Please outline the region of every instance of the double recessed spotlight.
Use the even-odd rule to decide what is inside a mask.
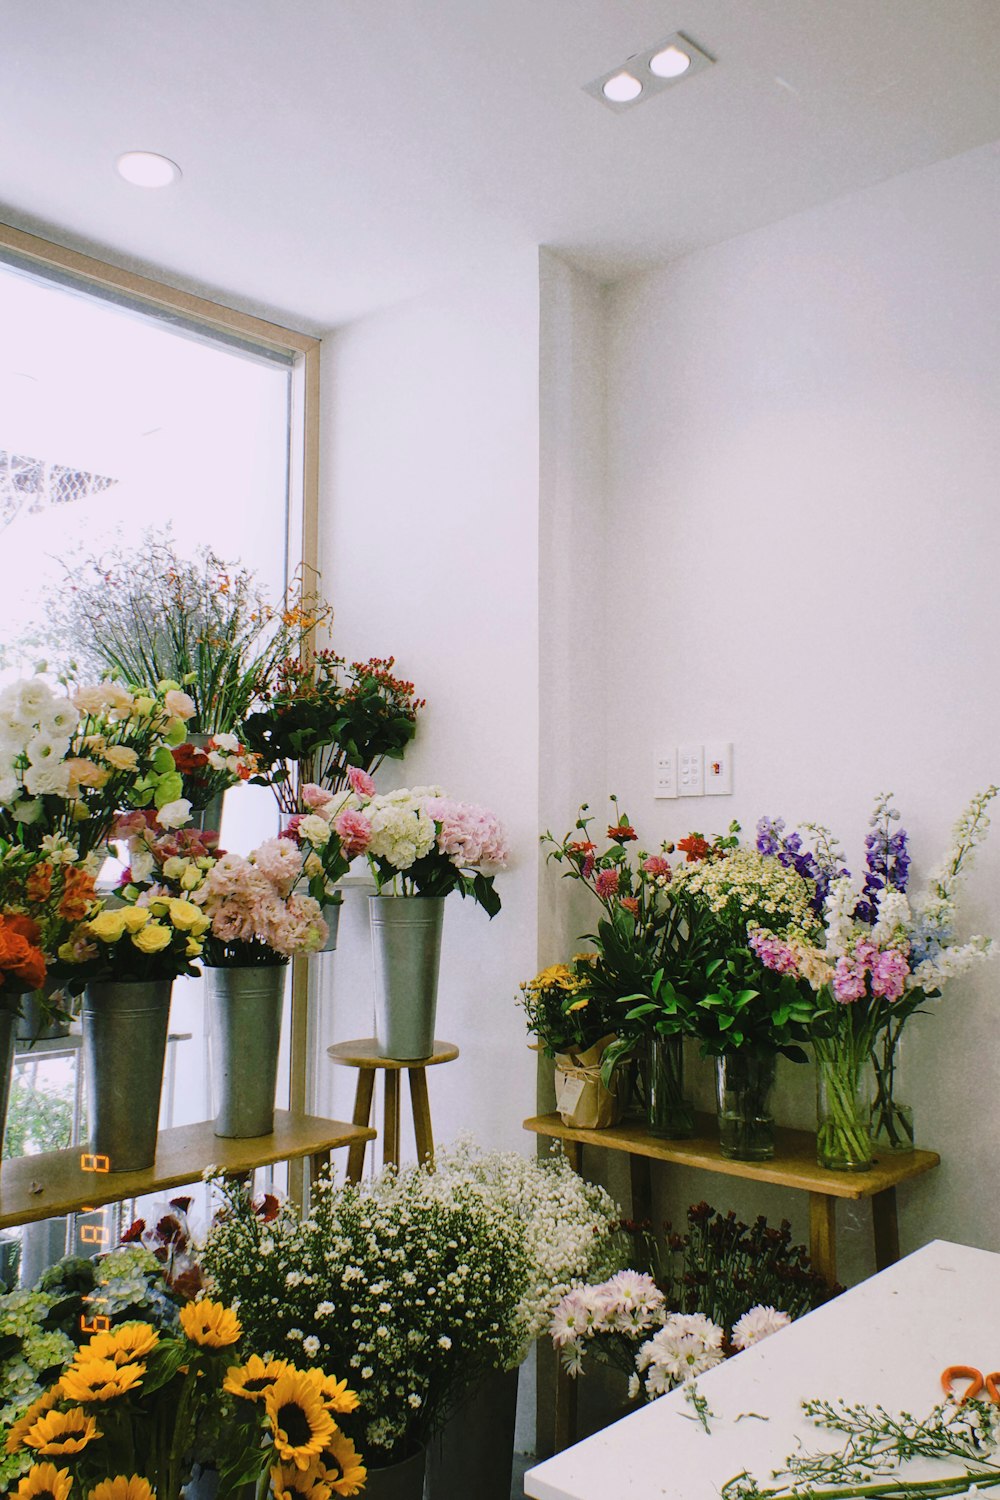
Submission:
[[[629,58],[623,63],[584,86],[584,90],[615,111],[627,108],[712,64],[714,60],[679,31],[650,48]]]

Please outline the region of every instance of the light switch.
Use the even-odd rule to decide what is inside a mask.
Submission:
[[[678,789],[680,797],[699,797],[704,795],[703,745],[680,745],[678,752]]]

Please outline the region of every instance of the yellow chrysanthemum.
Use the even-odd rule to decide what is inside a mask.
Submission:
[[[350,1413],[357,1409],[359,1402],[357,1394],[348,1387],[346,1378],[339,1381],[317,1368],[307,1371],[310,1378],[314,1380],[328,1410],[339,1413]]]
[[[568,966],[564,964],[554,964],[540,971],[530,983],[532,989],[542,990],[553,987],[571,989],[575,986],[576,980]]]
[[[324,1476],[335,1496],[354,1496],[363,1488],[368,1473],[352,1441],[338,1430],[326,1446],[321,1456]]]
[[[332,1489],[319,1462],[315,1459],[305,1470],[293,1464],[275,1465],[270,1471],[270,1478],[275,1500],[331,1500]]]
[[[72,1486],[72,1479],[68,1469],[58,1469],[51,1463],[34,1465],[25,1477],[21,1479],[16,1491],[12,1491],[12,1500],[68,1500]]]
[[[127,1364],[119,1366],[111,1359],[90,1359],[78,1363],[74,1362],[64,1373],[60,1382],[62,1392],[68,1399],[84,1403],[113,1400],[128,1392],[140,1384],[146,1368],[144,1364]]]
[[[43,1456],[67,1456],[80,1452],[93,1440],[102,1436],[93,1417],[88,1415],[81,1407],[76,1407],[67,1412],[51,1411],[40,1417],[24,1435],[24,1446],[34,1450]]]
[[[568,1013],[574,1013],[586,1008],[589,1004],[590,997],[585,997],[572,1003],[566,1008]]]
[[[156,1500],[155,1492],[146,1478],[134,1473],[131,1477],[119,1476],[102,1481],[89,1491],[88,1500]]]
[[[79,1364],[87,1359],[111,1360],[117,1365],[122,1365],[142,1358],[153,1350],[159,1342],[159,1334],[149,1323],[130,1322],[108,1331],[97,1333],[78,1351],[75,1362]]]
[[[51,1387],[33,1402],[19,1419],[11,1425],[6,1441],[5,1451],[8,1455],[23,1449],[25,1435],[43,1414],[51,1410],[62,1395],[61,1386],[58,1384]]]
[[[282,1461],[306,1470],[312,1459],[321,1452],[336,1430],[333,1419],[325,1407],[315,1383],[306,1375],[293,1369],[281,1376],[264,1394],[265,1409],[272,1429],[275,1450]]]
[[[273,1360],[265,1361],[256,1355],[251,1355],[245,1364],[228,1368],[223,1385],[224,1390],[238,1397],[253,1401],[259,1401],[265,1392],[282,1375],[288,1372],[292,1367],[288,1362],[281,1360]]]
[[[235,1313],[220,1303],[204,1299],[184,1305],[180,1311],[180,1321],[185,1335],[193,1342],[199,1345],[214,1348],[219,1348],[234,1344],[241,1338],[242,1327]]]

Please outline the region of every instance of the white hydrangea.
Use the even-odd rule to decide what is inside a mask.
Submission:
[[[408,870],[415,862],[430,853],[435,844],[436,828],[434,821],[423,811],[417,789],[402,789],[398,792],[375,797],[365,806],[365,814],[371,825],[372,833],[367,852],[372,858],[384,860],[397,870]]]

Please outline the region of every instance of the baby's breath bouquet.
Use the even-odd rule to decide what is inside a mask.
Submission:
[[[264,1360],[299,1360],[329,1372],[344,1370],[359,1392],[359,1442],[373,1466],[388,1466],[415,1453],[479,1376],[515,1362],[520,1334],[515,1315],[529,1278],[522,1228],[488,1196],[458,1179],[445,1188],[435,1173],[417,1168],[387,1171],[370,1183],[336,1188],[328,1182],[318,1184],[309,1216],[304,1222],[288,1204],[268,1223],[255,1213],[240,1190],[223,1186],[228,1205],[208,1235],[202,1260],[218,1293],[239,1310],[249,1349]]]

